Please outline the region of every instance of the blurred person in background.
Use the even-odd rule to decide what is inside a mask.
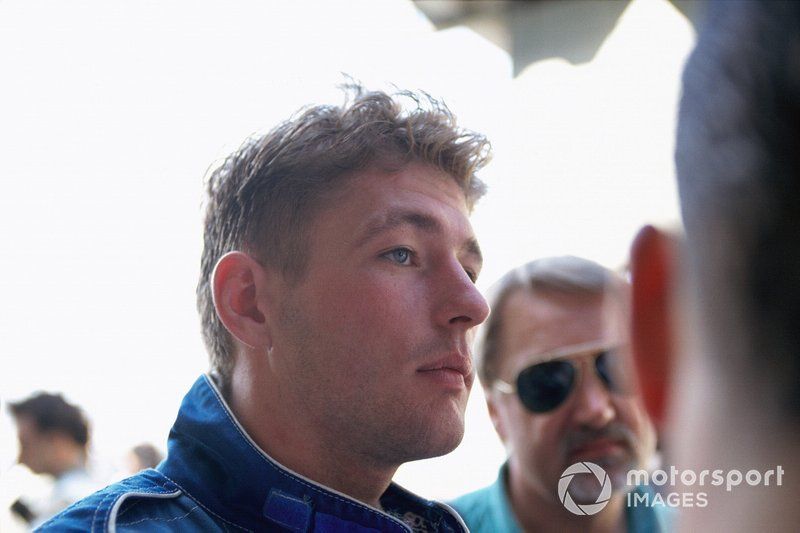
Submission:
[[[87,470],[87,453],[90,435],[88,422],[80,408],[67,402],[60,394],[38,393],[22,401],[9,404],[9,409],[16,425],[19,444],[18,462],[26,466],[35,474],[43,474],[53,478],[52,489],[46,498],[29,501],[22,499],[16,501],[12,507],[12,511],[32,526],[37,526],[74,502],[96,490],[98,486]]]
[[[368,92],[354,85],[344,106],[311,106],[263,136],[249,140],[210,174],[198,303],[212,367],[209,375],[201,376],[184,399],[169,438],[167,458],[160,465],[96,493],[45,525],[46,529],[221,531],[466,531],[461,519],[447,506],[418,497],[391,483],[396,469],[405,462],[452,452],[463,436],[465,406],[474,375],[468,345],[469,332],[486,318],[489,306],[474,285],[483,261],[468,216],[484,188],[474,174],[487,162],[489,145],[483,136],[459,128],[447,107],[424,94]]]
[[[637,393],[629,345],[629,285],[619,276],[591,260],[566,256],[535,260],[507,273],[491,290],[492,314],[481,329],[475,363],[485,394],[491,419],[507,450],[508,458],[493,485],[456,499],[453,504],[472,532],[554,531],[605,531],[656,532],[665,529],[664,516],[651,508],[626,508],[626,491],[649,491],[649,487],[626,487],[626,472],[644,467],[652,460],[655,449],[655,432]],[[573,477],[566,495],[572,502],[572,512],[559,494],[559,481],[570,466],[588,461],[602,468],[611,484],[607,489],[588,469]],[[577,505],[590,506],[600,501],[601,511],[580,516]]]
[[[676,490],[707,493],[708,506],[682,509],[679,525],[682,531],[797,531],[800,518],[797,503],[800,496],[800,333],[800,39],[800,2],[713,2],[684,73],[676,150],[677,177],[686,238],[680,247],[667,235],[649,226],[640,232],[631,250],[634,312],[633,341],[647,406],[654,416],[665,421],[666,451],[681,469],[721,469],[728,478],[732,469],[746,474],[735,487],[685,484]],[[768,481],[765,472],[777,473]]]
[[[163,459],[164,455],[157,447],[150,443],[141,443],[127,450],[120,458],[116,469],[108,478],[108,484],[117,482],[147,469],[155,468]]]
[[[126,457],[126,461],[127,469],[130,474],[135,474],[142,470],[156,467],[163,459],[163,454],[153,445],[149,443],[142,443],[132,448],[128,453]]]

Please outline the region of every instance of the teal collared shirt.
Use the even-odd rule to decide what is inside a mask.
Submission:
[[[460,497],[449,503],[461,516],[472,533],[521,533],[522,530],[515,517],[509,501],[506,489],[507,467],[505,463],[501,468],[497,479],[492,485]],[[666,510],[662,507],[638,506],[626,506],[627,533],[664,533],[671,530],[667,527],[669,520]],[[634,492],[652,494],[652,489],[645,486],[635,487]]]

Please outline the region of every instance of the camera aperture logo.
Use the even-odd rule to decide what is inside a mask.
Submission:
[[[603,510],[607,505],[612,493],[612,488],[610,479],[606,472],[597,464],[586,461],[570,465],[562,474],[558,484],[558,492],[559,498],[565,508],[574,514],[583,516],[596,514]],[[602,487],[595,503],[591,504],[577,504],[573,499],[568,489],[571,482],[576,475],[584,475],[587,474],[593,474]]]

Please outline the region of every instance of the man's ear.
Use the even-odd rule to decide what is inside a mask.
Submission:
[[[641,392],[646,409],[657,429],[662,429],[665,420],[675,360],[674,346],[673,301],[677,267],[677,244],[673,237],[651,226],[644,226],[634,240],[631,251],[632,310],[631,341]]]
[[[217,314],[228,331],[243,344],[255,348],[270,348],[271,338],[266,317],[265,298],[268,273],[258,262],[244,252],[233,251],[226,254],[217,262],[212,276],[213,300]]]
[[[487,406],[490,418],[495,429],[502,442],[506,444],[506,433],[503,421],[499,415],[492,390],[484,389]]]

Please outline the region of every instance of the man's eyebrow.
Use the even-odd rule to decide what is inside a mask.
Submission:
[[[402,209],[394,209],[369,221],[365,228],[361,233],[357,241],[357,245],[361,245],[381,234],[392,230],[404,225],[409,225],[419,229],[427,233],[435,233],[442,232],[442,227],[439,221],[428,215],[414,211]]]
[[[463,247],[468,254],[473,256],[478,263],[478,268],[482,267],[483,261],[483,256],[477,239],[473,237],[468,240]]]
[[[426,233],[440,233],[444,231],[441,223],[434,217],[417,211],[402,209],[393,209],[383,215],[376,217],[368,223],[357,239],[357,246],[360,246],[384,232],[390,231],[404,225],[408,225],[419,229]],[[471,237],[461,246],[461,250],[474,257],[480,266],[483,261],[483,256],[479,245],[475,237]]]

